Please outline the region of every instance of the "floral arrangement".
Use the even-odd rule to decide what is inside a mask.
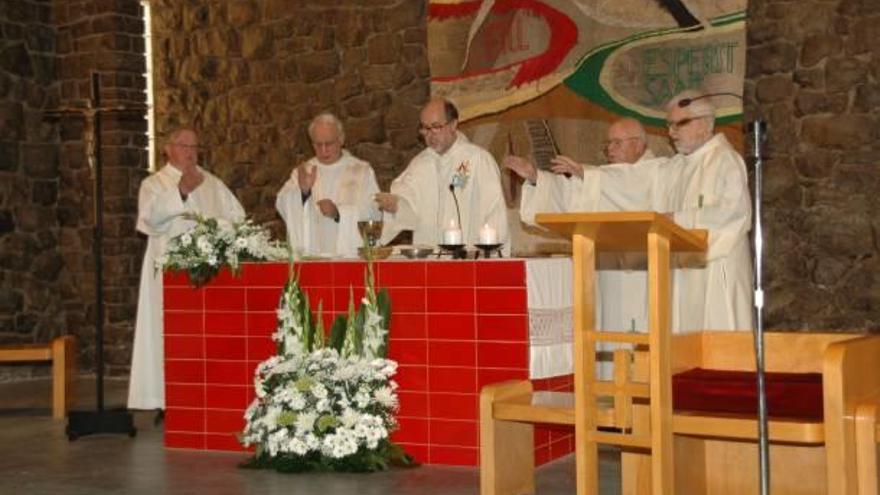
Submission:
[[[464,188],[470,175],[469,162],[465,161],[458,165],[452,178],[451,183],[453,187],[460,189]]]
[[[388,438],[397,425],[394,415],[398,407],[397,384],[392,380],[397,368],[397,362],[385,358],[390,317],[390,303],[386,291],[375,292],[371,262],[367,264],[365,295],[357,312],[350,298],[348,314],[337,318],[326,337],[321,323],[319,302],[317,319],[311,313],[308,298],[299,286],[296,276],[292,275],[282,294],[278,311],[278,327],[272,338],[278,343],[278,354],[261,363],[257,368],[254,381],[256,397],[245,413],[246,427],[239,440],[246,446],[256,446],[255,454],[244,467],[271,468],[283,472],[322,471],[344,471],[367,472],[385,469],[392,463],[411,465],[413,461]]]
[[[268,229],[254,224],[250,219],[235,223],[231,223],[213,218],[207,218],[197,215],[188,215],[186,218],[196,223],[192,228],[170,239],[165,252],[156,262],[156,270],[186,271],[194,285],[199,286],[203,285],[213,278],[223,266],[229,266],[233,273],[238,274],[242,261],[259,261],[288,260],[289,252],[284,244],[272,240]]]

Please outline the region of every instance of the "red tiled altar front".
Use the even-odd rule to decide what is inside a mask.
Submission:
[[[488,383],[529,377],[529,342],[525,268],[523,260],[447,261],[388,261],[376,262],[377,286],[388,289],[392,300],[389,358],[399,361],[400,409],[398,415],[400,427],[392,438],[424,464],[479,465],[478,397],[480,388]],[[166,403],[165,443],[169,448],[243,451],[234,436],[244,428],[243,412],[254,397],[253,372],[258,363],[276,353],[270,336],[276,327],[275,309],[289,270],[286,264],[245,264],[239,279],[224,271],[204,288],[192,289],[186,276],[165,274],[165,359]],[[315,310],[321,300],[326,328],[337,315],[346,312],[351,291],[357,302],[363,293],[365,263],[357,261],[319,261],[297,264],[301,284]],[[573,451],[573,434],[570,428],[536,428],[536,463],[541,464]],[[534,381],[536,389],[571,390],[571,375]]]

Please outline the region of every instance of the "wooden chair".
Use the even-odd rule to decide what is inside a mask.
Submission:
[[[776,495],[811,493],[846,494],[856,493],[856,437],[853,419],[858,405],[880,388],[880,335],[773,332],[765,334],[765,370],[800,373],[817,372],[822,374],[824,420],[771,418],[769,422],[771,449],[771,491]],[[675,436],[675,485],[677,494],[727,494],[756,493],[758,488],[757,422],[754,415],[676,411],[673,415],[672,429]],[[672,337],[673,372],[697,367],[721,370],[754,370],[753,335],[749,332],[704,332]],[[626,452],[622,464],[623,494],[650,493],[645,480],[650,474],[649,453]],[[634,406],[635,418],[645,417],[644,407]]]
[[[53,419],[62,419],[66,416],[72,397],[72,382],[76,372],[75,347],[76,339],[68,335],[55,338],[51,343],[0,347],[0,362],[51,362],[53,367],[52,376],[53,386],[52,403]]]

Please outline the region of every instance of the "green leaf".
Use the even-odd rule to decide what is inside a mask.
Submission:
[[[379,313],[382,317],[383,321],[383,326],[386,330],[390,330],[391,312],[391,300],[389,295],[387,289],[383,288],[378,292],[377,299],[377,306]],[[387,353],[390,331],[388,331],[385,335],[383,347],[380,352],[380,357],[386,357]]]
[[[329,339],[329,347],[341,353],[341,350],[346,336],[347,324],[347,317],[344,315],[338,315],[334,321],[331,327]]]
[[[313,333],[314,335],[314,349],[320,349],[325,347],[325,333],[323,323],[323,319],[322,310],[323,302],[321,299],[318,304],[316,321]]]

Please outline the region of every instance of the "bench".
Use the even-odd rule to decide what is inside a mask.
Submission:
[[[10,346],[0,346],[0,363],[7,362],[51,362],[53,390],[52,397],[52,408],[53,418],[60,419],[65,418],[72,396],[72,381],[75,375],[76,368],[75,351],[75,337],[67,335],[55,338],[50,344],[30,344]]]

